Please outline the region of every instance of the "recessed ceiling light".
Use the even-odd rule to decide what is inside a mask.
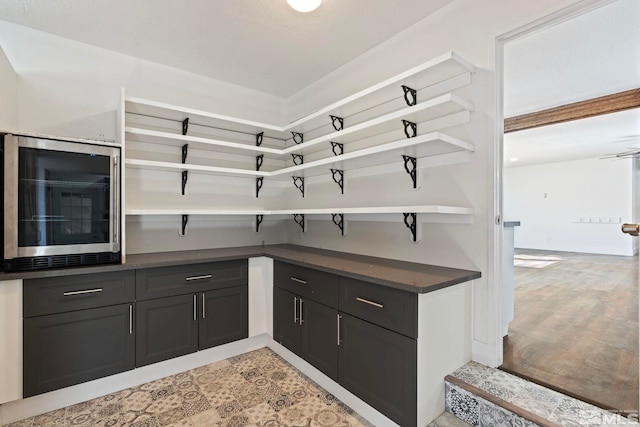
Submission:
[[[310,12],[318,8],[322,2],[322,0],[287,0],[287,3],[296,11],[305,13]]]
[[[509,159],[511,162],[517,162],[519,159],[517,157],[513,157]]]

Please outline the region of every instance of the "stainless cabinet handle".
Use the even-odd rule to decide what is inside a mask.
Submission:
[[[297,323],[298,321],[297,312],[298,298],[296,297],[294,297],[294,323]]]
[[[92,289],[76,291],[72,291],[64,292],[63,295],[64,296],[85,295],[84,294],[100,293],[104,290],[101,288],[95,288],[97,289]]]
[[[342,316],[339,314],[337,314],[337,345],[340,346],[341,342],[340,321],[340,320]]]
[[[212,275],[210,274],[206,274],[208,275],[193,276],[185,278],[185,281],[191,281],[208,279],[212,278]]]
[[[206,317],[206,306],[205,293],[202,293],[202,311],[203,315],[202,316],[204,320]]]
[[[290,277],[291,280],[298,283],[305,285],[307,284],[307,281],[294,277]]]
[[[195,293],[193,296],[193,320],[196,321],[197,319],[197,296]]]
[[[303,326],[302,325],[304,321],[303,318],[303,303],[304,301],[301,297],[299,300],[300,309],[299,307],[299,325]]]
[[[360,302],[364,303],[380,308],[384,308],[384,305],[379,303],[368,300],[363,298],[357,297],[356,300]]]
[[[129,309],[129,321],[130,325],[129,330],[129,334],[132,335],[133,331],[133,308],[132,304],[130,304]]]

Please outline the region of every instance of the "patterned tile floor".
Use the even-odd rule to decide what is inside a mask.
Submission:
[[[322,389],[267,347],[248,353],[75,405],[10,424],[5,427],[65,427],[69,426],[140,427],[276,426],[371,426],[367,422],[332,395]]]

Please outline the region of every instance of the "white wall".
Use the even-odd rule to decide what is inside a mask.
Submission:
[[[0,131],[10,131],[18,128],[17,119],[17,76],[0,43],[0,95],[2,98],[2,106],[0,109]]]
[[[633,222],[634,186],[633,161],[629,159],[621,160],[588,159],[530,166],[506,168],[504,172],[504,219],[521,221],[521,226],[515,229],[515,247],[535,249],[620,255],[633,255],[633,239],[620,232],[620,221]]]
[[[499,289],[495,280],[493,246],[501,232],[494,224],[494,190],[495,168],[500,168],[494,148],[501,136],[496,130],[497,97],[501,89],[496,72],[495,38],[577,2],[546,0],[542,1],[458,0],[352,61],[289,99],[289,118],[300,117],[318,107],[450,50],[461,55],[478,67],[470,92],[476,107],[470,123],[463,128],[476,148],[468,164],[427,169],[421,181],[422,189],[409,195],[404,171],[384,176],[347,181],[349,196],[391,194],[390,199],[396,201],[412,200],[416,203],[446,203],[472,206],[476,211],[470,224],[423,224],[422,241],[416,244],[410,242],[403,223],[348,222],[348,234],[345,238],[335,237],[335,227],[329,222],[310,223],[306,234],[302,234],[295,225],[288,224],[289,242],[428,263],[481,270],[483,277],[474,282],[473,331],[473,356],[475,360],[492,365],[501,364],[500,307]],[[325,191],[310,184],[307,197]]]

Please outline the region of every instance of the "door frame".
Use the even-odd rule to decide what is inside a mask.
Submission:
[[[570,20],[608,4],[612,3],[617,0],[584,0],[556,11],[492,38],[490,48],[493,52],[495,79],[494,95],[495,99],[493,158],[490,158],[492,174],[490,178],[492,182],[493,190],[489,204],[492,208],[493,214],[488,217],[489,226],[493,231],[490,235],[490,242],[492,257],[489,267],[489,276],[494,278],[492,287],[493,291],[489,293],[490,304],[494,309],[488,311],[489,333],[488,338],[489,342],[487,358],[490,365],[499,367],[503,361],[502,318],[502,293],[503,276],[502,271],[503,265],[502,261],[503,249],[502,241],[503,235],[503,188],[504,118],[504,46],[508,42]]]

